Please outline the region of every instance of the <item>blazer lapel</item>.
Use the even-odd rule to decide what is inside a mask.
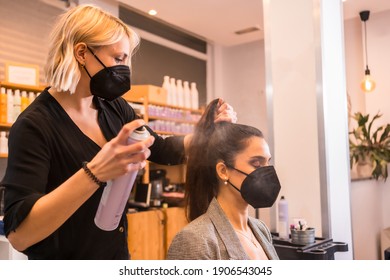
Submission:
[[[249,259],[249,257],[246,253],[239,240],[230,222],[219,205],[217,199],[213,198],[207,211],[207,214],[212,222],[225,246],[230,259],[237,260]]]

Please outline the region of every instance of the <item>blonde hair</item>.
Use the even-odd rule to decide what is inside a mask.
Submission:
[[[49,50],[45,71],[46,79],[47,83],[58,91],[70,91],[70,93],[74,93],[81,76],[80,68],[74,54],[74,46],[78,43],[83,43],[92,48],[96,48],[117,43],[125,36],[129,37],[130,45],[129,53],[131,57],[134,50],[139,44],[139,38],[137,34],[129,28],[126,24],[116,17],[93,5],[80,5],[68,11],[59,17],[53,29],[50,37]],[[130,58],[128,64],[131,65],[131,60]]]

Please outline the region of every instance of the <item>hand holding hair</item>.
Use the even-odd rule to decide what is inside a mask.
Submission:
[[[215,123],[224,121],[227,122],[236,123],[237,121],[237,114],[234,110],[232,106],[227,103],[221,98],[219,98],[217,108],[217,114],[214,121]]]

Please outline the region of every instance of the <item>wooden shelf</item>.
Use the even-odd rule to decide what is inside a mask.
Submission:
[[[194,113],[198,113],[200,114],[204,111],[200,109],[195,109],[183,107],[175,106],[161,103],[155,102],[149,102],[149,105],[152,105],[165,107],[169,108],[182,110],[185,111],[189,111]]]
[[[12,124],[10,123],[0,123],[0,127],[5,128],[11,128]]]
[[[149,120],[157,120],[168,121],[178,123],[195,124],[198,122],[196,121],[187,120],[183,119],[171,118],[166,117],[154,116],[149,115]]]
[[[0,87],[3,87],[15,90],[16,89],[18,89],[22,91],[27,91],[40,92],[44,90],[45,88],[45,86],[31,86],[19,84],[10,83],[6,82],[0,82]]]
[[[8,154],[0,153],[0,158],[8,158]]]

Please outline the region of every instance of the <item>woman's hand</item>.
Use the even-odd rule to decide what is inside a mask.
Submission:
[[[225,102],[223,99],[219,98],[218,105],[217,116],[216,114],[214,122],[220,122],[224,121],[227,122],[236,123],[237,121],[237,114],[234,110],[232,106]]]
[[[104,145],[100,152],[88,163],[88,166],[96,177],[101,181],[106,181],[114,179],[131,171],[142,169],[146,164],[146,160],[150,155],[149,147],[154,143],[154,137],[151,136],[144,140],[131,145],[127,144],[128,138],[133,131],[139,127],[145,125],[145,121],[141,120],[136,120],[126,124],[123,127],[116,137]]]

